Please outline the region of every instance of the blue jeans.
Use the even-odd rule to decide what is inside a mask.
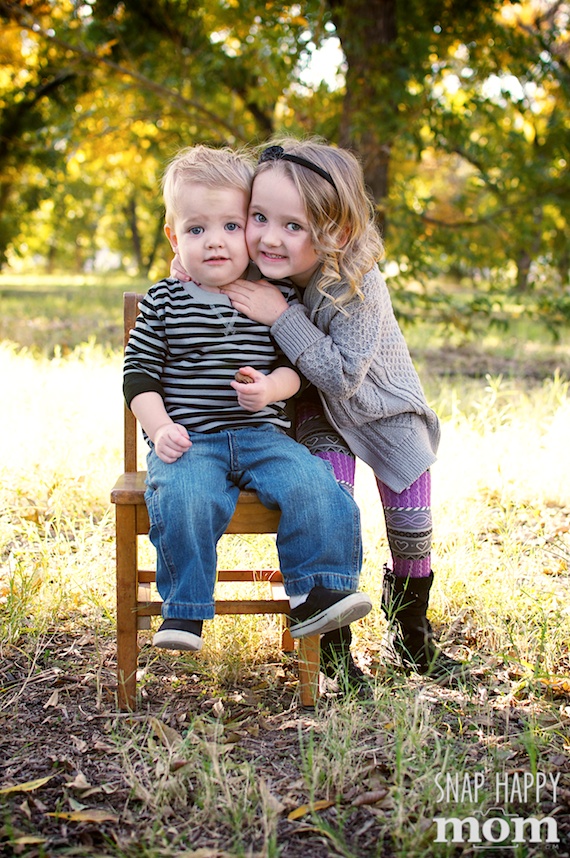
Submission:
[[[255,490],[264,506],[282,511],[276,542],[286,592],[289,596],[306,594],[316,585],[341,590],[357,590],[362,554],[359,510],[347,491],[337,484],[331,467],[278,429],[268,424],[260,427],[225,430],[209,434],[189,432],[192,447],[171,465],[161,462],[152,447],[147,457],[148,473],[145,497],[150,519],[150,538],[157,550],[157,586],[163,601],[163,618],[209,619],[214,616],[214,591],[217,561],[216,545],[233,515],[240,489]]]

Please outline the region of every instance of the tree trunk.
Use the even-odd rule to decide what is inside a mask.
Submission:
[[[144,264],[142,250],[142,244],[138,226],[136,207],[136,197],[134,191],[123,210],[128,224],[130,228],[133,251],[133,254],[137,265],[137,269],[139,273],[144,271]]]
[[[0,271],[6,262],[6,256],[8,247],[13,234],[15,230],[9,219],[9,206],[10,194],[13,186],[11,182],[0,182]]]
[[[144,272],[146,276],[148,276],[151,268],[153,266],[157,253],[159,247],[164,236],[164,225],[163,216],[161,215],[157,222],[157,226],[154,237],[152,247],[146,262]]]
[[[517,271],[516,284],[517,293],[522,294],[528,292],[529,280],[529,276],[532,259],[530,253],[526,250],[521,251],[516,260]]]
[[[376,202],[378,224],[384,232],[386,224],[385,203],[389,188],[390,153],[397,122],[397,107],[391,95],[397,61],[395,46],[397,35],[396,0],[348,0],[341,2],[330,0],[329,4],[347,62],[346,90],[341,121],[340,145],[356,150],[361,158],[367,183]]]
[[[532,219],[534,227],[532,236],[518,254],[516,258],[517,274],[516,287],[518,293],[524,294],[531,288],[530,277],[532,262],[539,256],[541,244],[541,226],[543,218],[543,212],[541,207],[537,206],[533,211]]]
[[[46,260],[45,271],[47,275],[53,274],[55,270],[55,266],[57,255],[57,249],[55,241],[51,240],[49,243],[46,255]]]

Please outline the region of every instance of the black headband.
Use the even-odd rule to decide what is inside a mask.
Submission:
[[[280,146],[270,146],[263,151],[259,158],[259,164],[271,161],[275,161],[284,160],[298,164],[318,174],[332,185],[338,193],[335,183],[331,175],[321,167],[302,157],[291,154],[285,153],[284,149]]]

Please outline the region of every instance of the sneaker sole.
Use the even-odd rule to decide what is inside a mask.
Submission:
[[[318,634],[323,634],[346,626],[366,616],[372,610],[372,603],[369,597],[361,593],[353,593],[321,612],[310,618],[291,627],[290,632],[293,639]]]
[[[158,631],[153,638],[153,646],[160,648],[185,651],[201,651],[203,644],[203,639],[195,634],[181,630],[171,629]]]

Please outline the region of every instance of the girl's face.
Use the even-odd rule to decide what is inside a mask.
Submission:
[[[246,238],[250,256],[265,277],[276,279],[290,278],[297,286],[305,287],[321,261],[314,250],[308,222],[300,196],[292,181],[277,168],[262,172],[254,179],[246,229]]]

